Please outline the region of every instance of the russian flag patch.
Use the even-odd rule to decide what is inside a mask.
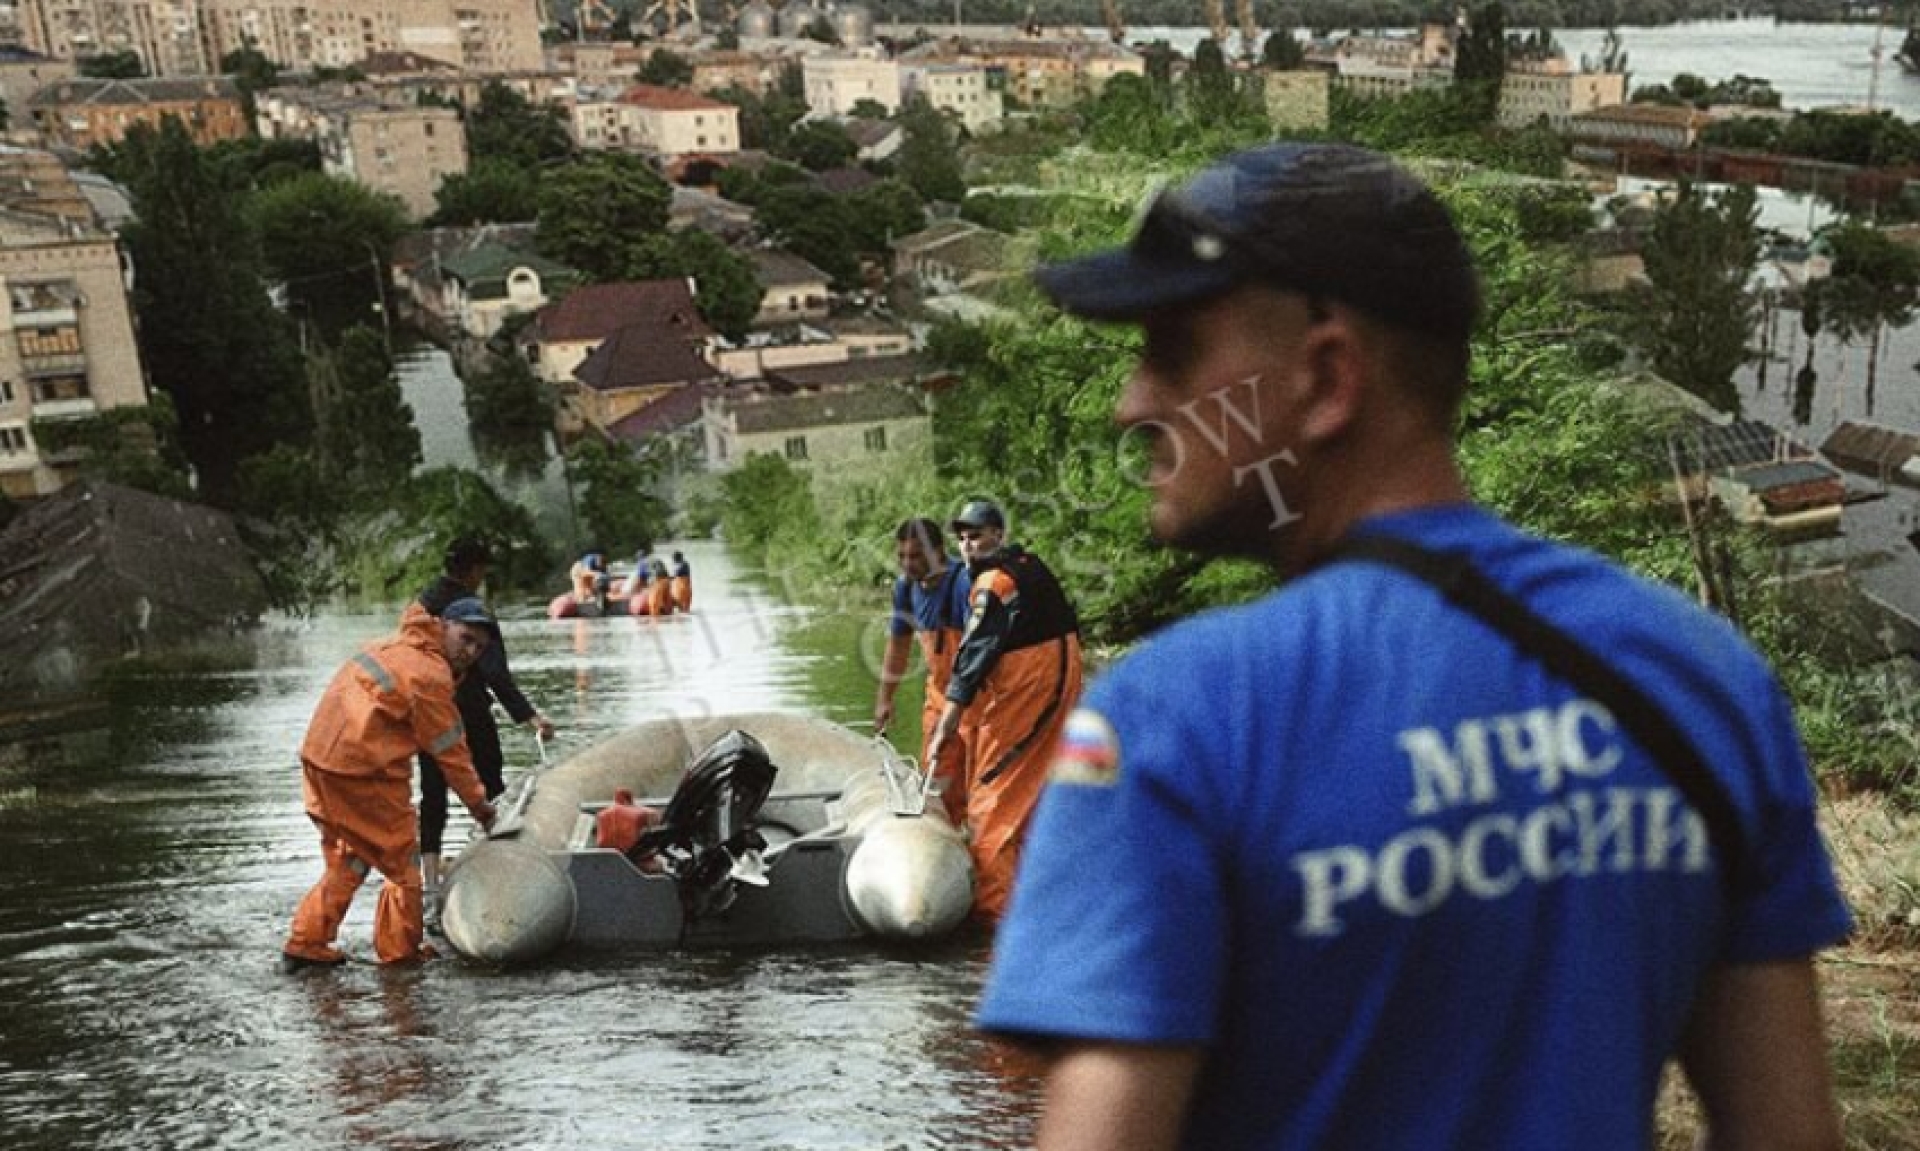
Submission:
[[[1078,708],[1070,715],[1056,749],[1049,780],[1057,783],[1094,786],[1110,786],[1116,781],[1119,764],[1119,750],[1117,736],[1108,721],[1097,712],[1087,708]]]

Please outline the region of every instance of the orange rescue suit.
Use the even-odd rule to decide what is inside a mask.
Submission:
[[[1082,665],[1076,613],[1050,570],[1036,557],[1013,545],[970,566],[973,580],[968,622],[945,692],[946,699],[963,705],[967,739],[966,815],[976,875],[975,912],[996,920],[1004,911],[1017,867],[1020,845],[1046,779],[1053,747],[1081,691]]]
[[[474,769],[454,697],[454,674],[443,652],[441,623],[416,601],[405,610],[399,634],[356,655],[339,670],[321,698],[300,749],[305,809],[320,833],[326,871],[298,906],[284,950],[287,954],[323,962],[339,961],[334,941],[353,898],[371,869],[386,879],[377,905],[374,932],[375,953],[382,963],[420,958],[424,936],[422,887],[416,817],[411,803],[413,758],[422,752],[435,757],[448,783],[470,809],[485,803],[484,788]]]

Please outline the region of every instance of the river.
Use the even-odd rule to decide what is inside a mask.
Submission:
[[[339,971],[281,975],[276,957],[295,903],[321,873],[317,837],[301,810],[297,741],[328,678],[361,644],[392,630],[394,610],[277,619],[259,631],[244,667],[129,678],[115,685],[99,728],[0,767],[0,1143],[9,1151],[392,1148],[396,1151],[690,1148],[1008,1148],[1030,1142],[1035,1096],[1030,1071],[971,1033],[968,1020],[984,971],[987,941],[972,935],[909,951],[866,946],[561,958],[526,971],[497,972],[451,958],[401,972],[357,962]],[[696,612],[675,620],[546,621],[536,595],[504,604],[504,631],[521,684],[559,727],[558,756],[645,719],[755,709],[803,711],[853,723],[870,715],[875,620],[795,608],[715,543],[682,543],[696,574]],[[436,352],[403,363],[405,391],[427,433],[427,465],[460,462],[459,385]],[[347,919],[342,940],[355,959],[371,959],[372,885]],[[504,733],[510,777],[536,764],[539,750],[522,729]],[[457,814],[448,843],[463,843],[471,827]]]
[[[87,1148],[390,1148],[474,1151],[484,1148],[1002,1148],[1031,1137],[1032,1081],[969,1031],[968,1016],[983,973],[985,941],[967,937],[917,951],[853,947],[560,959],[531,970],[497,973],[452,958],[402,972],[357,962],[340,971],[284,976],[275,961],[292,907],[321,871],[316,838],[302,813],[295,745],[325,681],[360,644],[391,629],[392,612],[275,622],[260,633],[252,667],[131,680],[116,688],[104,757],[39,762],[5,775],[0,817],[0,1128],[8,1151],[76,1151]],[[649,717],[763,708],[803,710],[849,721],[865,717],[871,699],[858,621],[788,607],[715,544],[685,544],[699,583],[694,615],[657,624],[626,619],[548,622],[526,601],[503,626],[521,683],[560,727],[560,755]],[[342,934],[350,954],[369,957],[372,890],[363,892]],[[511,774],[537,762],[535,745],[519,729],[505,733]]]

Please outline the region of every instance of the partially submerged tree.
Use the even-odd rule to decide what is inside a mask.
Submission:
[[[1656,372],[1731,413],[1740,407],[1732,376],[1748,359],[1747,344],[1753,325],[1757,304],[1748,286],[1759,258],[1758,204],[1752,187],[1736,187],[1714,196],[1683,180],[1672,197],[1659,205],[1642,253],[1648,285],[1633,296],[1631,336],[1646,354]]]

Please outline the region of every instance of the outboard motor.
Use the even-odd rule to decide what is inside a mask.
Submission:
[[[653,856],[676,883],[687,922],[724,911],[733,903],[740,882],[763,886],[767,882],[760,853],[767,845],[753,823],[771,791],[777,770],[763,744],[746,732],[732,729],[698,754],[667,806],[659,824],[642,835],[630,854],[637,858]]]

